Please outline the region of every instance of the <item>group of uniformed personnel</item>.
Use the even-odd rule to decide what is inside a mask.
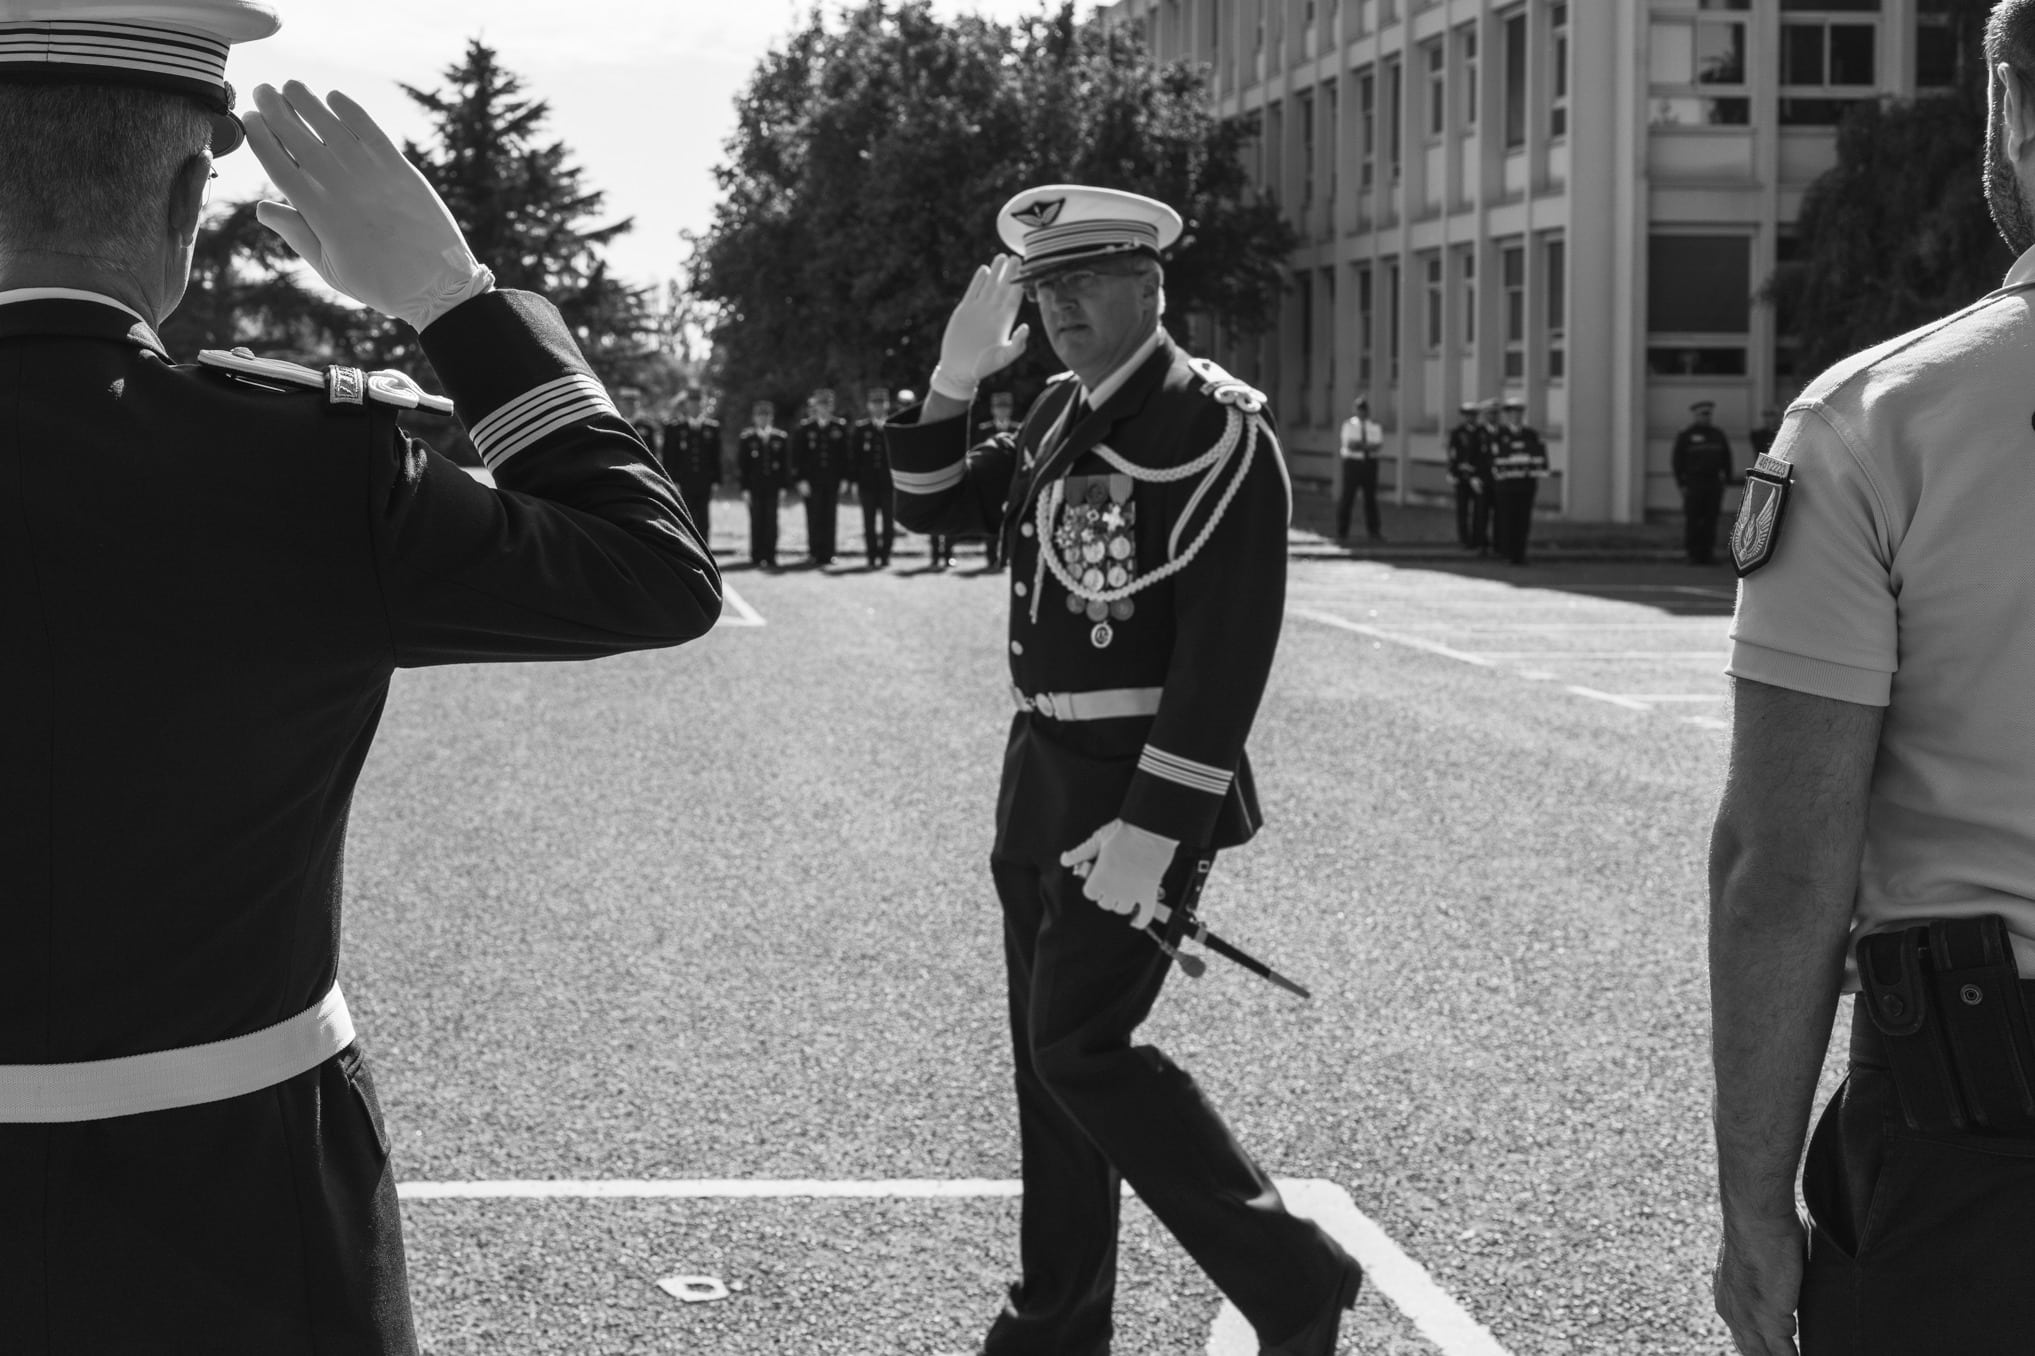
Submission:
[[[1539,481],[1552,473],[1545,443],[1539,431],[1525,422],[1526,402],[1521,396],[1465,401],[1459,407],[1459,421],[1449,436],[1447,467],[1455,493],[1458,544],[1482,556],[1496,555],[1514,564],[1525,564]]]

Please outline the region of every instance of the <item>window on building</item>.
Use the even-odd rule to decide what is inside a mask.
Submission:
[[[1505,380],[1523,379],[1525,369],[1526,306],[1525,283],[1525,249],[1522,243],[1505,243],[1500,248],[1504,348],[1502,370]]]
[[[1267,105],[1262,121],[1260,182],[1265,192],[1276,200],[1283,197],[1284,109],[1280,102],[1274,101]]]
[[[1915,32],[1915,83],[1918,91],[1950,88],[1955,85],[1959,63],[1948,12],[1952,0],[1919,0]]]
[[[1322,84],[1326,110],[1324,121],[1327,143],[1327,195],[1330,213],[1329,226],[1332,231],[1335,226],[1335,214],[1338,209],[1340,141],[1339,101],[1339,87],[1333,79]]]
[[[1357,121],[1359,164],[1359,192],[1368,192],[1374,181],[1374,160],[1376,140],[1375,76],[1367,70],[1357,78]]]
[[[1438,40],[1429,44],[1423,49],[1428,97],[1427,134],[1431,137],[1442,135],[1446,125],[1447,94],[1446,83],[1446,54],[1443,44]]]
[[[1429,253],[1421,260],[1424,276],[1424,347],[1431,354],[1440,352],[1443,342],[1444,314],[1445,302],[1443,261],[1439,253]]]
[[[1551,98],[1549,116],[1549,135],[1553,140],[1565,137],[1567,129],[1569,66],[1568,4],[1557,3],[1550,6],[1550,31],[1551,35],[1550,72]]]
[[[1401,353],[1401,270],[1399,263],[1395,261],[1387,264],[1385,272],[1386,302],[1386,321],[1387,383],[1396,387],[1400,381]]]
[[[1746,88],[1746,21],[1700,14],[1688,16],[1654,15],[1649,31],[1649,120],[1655,126],[1747,125],[1750,120],[1750,98]]]
[[[1300,184],[1299,205],[1302,213],[1311,212],[1314,204],[1315,174],[1315,104],[1311,91],[1296,96],[1296,114],[1299,122],[1300,142]]]
[[[1461,251],[1459,257],[1460,274],[1462,279],[1462,347],[1466,350],[1475,343],[1477,326],[1476,256],[1474,246]]]
[[[1333,268],[1322,268],[1319,275],[1322,298],[1322,314],[1326,321],[1324,328],[1324,360],[1323,407],[1327,422],[1333,422],[1336,413],[1337,345],[1336,326],[1339,314],[1336,303],[1336,276]]]
[[[1782,0],[1779,58],[1780,76],[1779,121],[1784,125],[1836,125],[1855,104],[1877,97],[1878,0]]]
[[[1477,33],[1474,25],[1465,25],[1459,31],[1459,48],[1461,56],[1463,89],[1462,108],[1462,130],[1466,135],[1474,131],[1478,117],[1478,58]]]
[[[1302,270],[1295,276],[1298,310],[1299,346],[1297,420],[1300,427],[1313,425],[1311,394],[1313,387],[1314,359],[1314,335],[1313,276],[1310,270]]]
[[[1783,393],[1799,388],[1799,321],[1792,307],[1777,301],[1774,308],[1774,367],[1775,389]],[[1802,257],[1800,236],[1792,229],[1784,226],[1777,233],[1775,243],[1776,272],[1799,264]]]
[[[1369,264],[1354,265],[1355,279],[1357,339],[1357,384],[1360,391],[1368,391],[1373,377],[1374,327],[1373,275]]]
[[[1402,177],[1402,148],[1403,70],[1401,63],[1395,59],[1387,63],[1383,133],[1387,144],[1387,155],[1391,180],[1396,184]]]
[[[1545,240],[1543,277],[1545,290],[1544,313],[1546,318],[1547,358],[1546,372],[1550,381],[1560,382],[1565,376],[1566,264],[1565,257],[1565,239],[1559,235],[1552,235]]]
[[[1506,149],[1513,150],[1524,147],[1527,137],[1527,17],[1523,12],[1504,18],[1504,132]]]
[[[1750,273],[1750,240],[1742,235],[1660,233],[1648,237],[1648,370],[1658,375],[1712,376],[1745,374],[1752,288]]]

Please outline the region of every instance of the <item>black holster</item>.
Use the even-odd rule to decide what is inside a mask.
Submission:
[[[1908,1126],[1918,1130],[2025,1136],[2035,1133],[2035,1042],[2031,1037],[2022,988],[2005,922],[1996,915],[1941,920],[1862,937],[1857,948],[1863,1006],[1883,1038],[1887,1059]]]

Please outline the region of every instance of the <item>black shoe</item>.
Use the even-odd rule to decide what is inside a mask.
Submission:
[[[1345,1256],[1342,1260],[1342,1269],[1330,1302],[1318,1316],[1296,1334],[1277,1344],[1261,1346],[1260,1356],[1334,1356],[1343,1313],[1353,1308],[1363,1277],[1362,1269],[1355,1260]]]

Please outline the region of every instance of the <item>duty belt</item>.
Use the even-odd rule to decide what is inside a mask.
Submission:
[[[108,1119],[229,1099],[281,1083],[336,1056],[355,1040],[354,1027],[337,982],[320,1002],[288,1019],[254,1032],[214,1042],[137,1055],[71,1063],[0,1065],[0,1123],[57,1123]]]
[[[1106,719],[1150,716],[1157,713],[1163,691],[1160,687],[1110,689],[1069,693],[1041,693],[1029,696],[1013,685],[1012,694],[1018,708],[1057,720],[1073,722]]]

